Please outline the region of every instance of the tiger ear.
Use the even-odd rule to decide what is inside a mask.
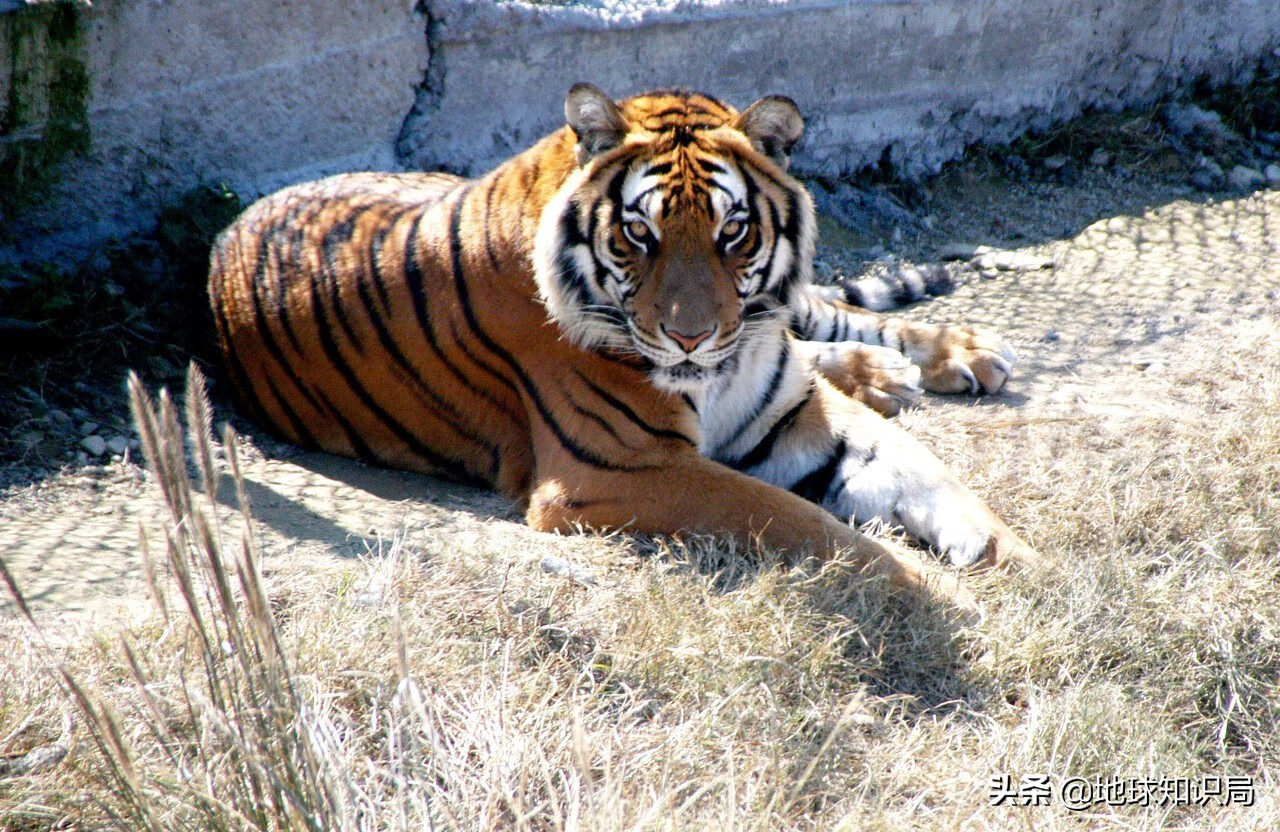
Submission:
[[[768,96],[757,101],[740,114],[733,126],[746,135],[757,150],[770,158],[785,171],[789,166],[790,151],[803,134],[804,121],[794,100],[784,96]]]
[[[578,139],[576,150],[579,166],[583,165],[593,157],[620,145],[627,131],[627,123],[616,104],[603,92],[592,84],[578,83],[573,86],[568,94],[565,105],[566,122]]]

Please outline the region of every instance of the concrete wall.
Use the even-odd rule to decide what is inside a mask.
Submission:
[[[241,193],[252,194],[332,171],[395,167],[394,142],[426,71],[427,55],[423,16],[414,13],[408,0],[97,0],[80,14],[85,65],[90,82],[87,106],[91,137],[91,152],[64,165],[56,192],[18,220],[23,250],[38,255],[146,227],[163,204],[197,184],[224,181]]]
[[[55,192],[12,224],[20,241],[6,256],[53,253],[147,226],[160,206],[197,183],[225,181],[247,197],[324,172],[402,166],[479,173],[561,123],[564,92],[577,80],[590,80],[618,97],[658,86],[697,87],[743,107],[764,93],[790,94],[808,116],[808,132],[795,160],[799,171],[829,174],[851,171],[887,156],[909,174],[930,172],[975,141],[1007,141],[1026,129],[1073,117],[1086,108],[1142,104],[1199,75],[1223,81],[1242,78],[1261,55],[1280,46],[1280,1],[1259,0],[580,0],[566,4],[444,0],[364,0],[98,0],[81,12],[92,148],[63,166]]]
[[[423,89],[398,145],[405,163],[470,173],[485,169],[559,123],[563,94],[575,81],[590,80],[618,97],[660,86],[692,86],[742,107],[769,92],[793,96],[807,117],[808,130],[794,162],[805,173],[839,174],[879,161],[884,153],[907,174],[929,173],[976,141],[1004,142],[1027,130],[1070,118],[1091,107],[1114,108],[1148,101],[1180,84],[1206,74],[1220,81],[1236,78],[1264,53],[1280,45],[1280,3],[1273,0],[907,0],[723,0],[693,4],[600,2],[577,8],[448,0],[426,0],[432,25],[433,67],[439,82]]]

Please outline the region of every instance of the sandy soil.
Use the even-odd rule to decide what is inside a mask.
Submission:
[[[1186,188],[1180,175],[1089,168],[1068,186],[1044,178],[1007,176],[974,162],[953,169],[931,184],[930,229],[877,241],[908,262],[932,261],[946,243],[984,244],[1052,257],[1054,268],[984,275],[978,266],[962,262],[949,266],[962,284],[954,294],[918,305],[903,314],[936,321],[979,322],[995,327],[1011,340],[1021,359],[1015,376],[1003,394],[979,400],[931,396],[902,419],[963,473],[984,442],[1018,436],[1008,426],[1061,421],[1065,430],[1088,429],[1122,437],[1127,419],[1179,419],[1187,393],[1174,370],[1184,363],[1203,364],[1206,355],[1248,373],[1252,339],[1280,334],[1280,191],[1212,198]],[[283,446],[253,434],[246,474],[269,573],[338,570],[397,533],[421,551],[465,543],[508,553],[513,561],[535,560],[552,551],[571,556],[580,543],[529,531],[512,504],[495,495]],[[72,469],[0,490],[0,555],[50,630],[68,635],[137,609],[146,596],[138,539],[141,528],[156,549],[162,544],[166,514],[155,487],[128,459],[105,466]],[[868,240],[830,239],[821,255],[842,262],[859,259],[838,247]],[[1003,511],[1028,498],[1027,494],[992,494],[989,499]],[[15,619],[14,605],[0,602],[0,624]],[[1223,408],[1248,404],[1223,400]],[[229,497],[222,514],[232,518]]]

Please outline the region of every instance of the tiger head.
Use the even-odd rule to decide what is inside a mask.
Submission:
[[[810,279],[816,230],[813,204],[805,188],[786,173],[790,150],[802,134],[803,122],[795,103],[784,97],[765,97],[741,113],[713,98],[681,91],[651,93],[615,103],[593,85],[577,84],[566,100],[567,128],[550,140],[573,154],[574,169],[540,216],[534,255],[535,275],[542,301],[567,337],[582,346],[636,353],[646,361],[657,385],[674,392],[694,392],[732,369],[744,344],[756,338],[780,337],[790,293]]]

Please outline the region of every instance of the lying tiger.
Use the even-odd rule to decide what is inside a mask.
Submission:
[[[1036,559],[1036,554],[922,446],[882,415],[918,398],[920,390],[988,392],[1002,388],[1015,359],[1003,340],[982,330],[907,322],[825,299],[810,283],[816,234],[814,205],[804,187],[785,172],[804,123],[791,99],[767,96],[741,113],[713,98],[683,91],[659,91],[616,103],[592,85],[578,84],[566,97],[566,126],[477,181],[443,174],[351,173],[289,188],[258,201],[218,238],[212,253],[209,290],[228,373],[251,414],[295,443],[380,464],[493,487],[521,502],[534,529],[623,528],[648,533],[715,532],[802,555],[843,550],[899,587],[921,588],[925,573],[918,559],[861,534],[849,524],[877,518],[902,527],[962,565]],[[953,579],[938,577],[953,593],[964,594]]]

